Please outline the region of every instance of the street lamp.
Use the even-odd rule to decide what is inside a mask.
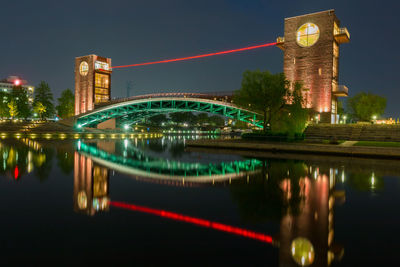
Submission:
[[[347,116],[345,114],[343,117],[344,124],[346,124],[346,122]]]
[[[129,125],[125,124],[127,125],[124,125],[124,129],[127,130],[129,129]]]
[[[377,117],[378,116],[374,115],[372,116],[373,122],[375,122],[376,124]]]

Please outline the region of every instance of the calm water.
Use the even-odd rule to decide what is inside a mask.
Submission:
[[[158,139],[96,140],[65,141],[0,140],[0,246],[1,261],[31,264],[36,261],[50,261],[57,265],[78,265],[84,263],[158,265],[215,265],[228,264],[246,266],[295,266],[311,264],[311,266],[397,266],[399,243],[400,164],[395,161],[362,160],[273,154],[243,156],[235,153],[230,155],[223,151],[207,151],[185,150],[183,138],[164,138]]]

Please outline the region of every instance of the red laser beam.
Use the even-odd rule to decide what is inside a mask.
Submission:
[[[200,226],[234,234],[253,239],[267,243],[272,244],[273,240],[271,236],[237,227],[232,226],[199,218],[184,215],[177,213],[167,211],[163,210],[150,208],[148,207],[125,203],[121,202],[111,201],[109,205],[119,208],[146,213],[166,218],[184,222],[189,223]]]
[[[122,68],[132,67],[149,65],[164,63],[174,62],[188,60],[200,58],[226,54],[234,53],[242,51],[250,50],[265,47],[273,46],[277,44],[276,42],[272,43],[268,43],[254,46],[252,46],[236,49],[223,51],[212,53],[204,54],[193,56],[180,58],[170,59],[158,61],[148,62],[135,64],[127,65],[115,66],[111,69]]]

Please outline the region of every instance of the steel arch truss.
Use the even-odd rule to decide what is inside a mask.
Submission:
[[[148,99],[135,100],[106,106],[81,115],[77,119],[77,124],[78,128],[83,127],[92,127],[102,122],[115,118],[121,118],[126,120],[133,121],[138,117],[152,116],[158,114],[165,113],[191,111],[196,112],[205,112],[223,116],[248,123],[260,128],[263,128],[263,124],[261,115],[251,111],[243,109],[226,102],[213,100],[192,98],[152,98]]]

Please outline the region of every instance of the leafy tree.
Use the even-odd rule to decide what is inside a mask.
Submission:
[[[345,114],[346,110],[345,112],[344,107],[343,101],[339,100],[337,103],[337,114],[341,117]]]
[[[9,113],[8,102],[10,99],[10,98],[9,94],[4,92],[0,92],[0,117],[4,118],[5,117],[9,117]]]
[[[270,125],[275,116],[285,107],[286,102],[289,92],[289,81],[287,81],[283,73],[273,74],[267,71],[245,71],[243,75],[241,89],[235,92],[234,98],[234,102],[243,107],[259,113],[263,115],[263,121],[264,131],[266,131],[268,125]]]
[[[168,120],[165,114],[158,114],[156,115],[155,115],[149,118],[148,120],[150,123],[151,124],[160,126],[162,123],[168,121]]]
[[[303,133],[308,119],[308,112],[304,107],[304,101],[302,93],[302,84],[295,82],[293,91],[289,95],[289,104],[283,109],[279,113],[274,119],[273,126],[271,129],[272,131],[277,132],[287,133],[291,136],[297,133]]]
[[[207,113],[199,113],[197,116],[196,121],[197,119],[197,123],[199,123],[201,125],[205,123],[209,122],[209,117]]]
[[[209,117],[210,124],[217,127],[220,127],[225,125],[225,121],[222,117],[217,115],[214,115]]]
[[[185,123],[192,124],[196,123],[197,119],[197,115],[196,117],[192,112],[177,112],[169,114],[169,116],[172,120],[173,121],[179,124],[180,123]]]
[[[58,115],[62,118],[66,118],[74,116],[75,97],[73,93],[70,89],[66,89],[61,93],[61,97],[59,98],[58,99],[58,105],[56,108]]]
[[[347,101],[348,108],[350,113],[356,118],[362,121],[370,121],[373,116],[381,116],[385,112],[387,101],[388,100],[384,97],[370,93],[361,92],[352,97],[350,97]]]
[[[15,115],[21,118],[28,118],[31,114],[31,109],[28,98],[26,89],[25,89],[20,86],[14,86],[12,92],[11,97],[15,102],[17,107],[18,113],[18,115]]]
[[[12,119],[13,118],[14,118],[18,116],[18,108],[16,103],[14,99],[13,99],[8,103],[9,113]]]
[[[40,102],[45,106],[46,110],[44,113],[44,117],[53,117],[55,113],[55,110],[53,102],[53,95],[49,86],[46,82],[42,81],[40,83],[35,90],[35,97],[34,102]]]
[[[43,119],[43,117],[46,111],[46,107],[40,102],[35,102],[34,107],[34,112],[38,114],[41,119]]]

